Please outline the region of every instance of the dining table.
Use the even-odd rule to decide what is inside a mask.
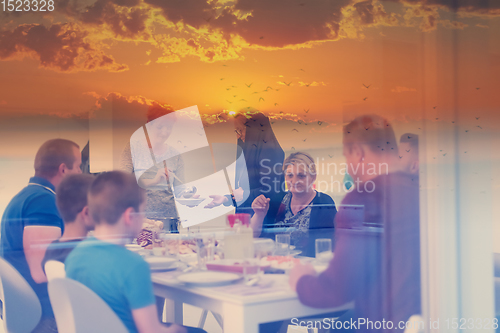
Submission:
[[[156,272],[152,273],[153,286],[155,295],[166,299],[166,316],[167,322],[172,322],[183,325],[183,304],[187,304],[210,311],[215,314],[225,333],[258,333],[260,324],[279,321],[336,313],[340,313],[353,307],[353,302],[334,308],[314,308],[301,304],[296,293],[288,286],[288,274],[262,274],[256,284],[251,285],[242,278],[230,284],[215,286],[205,286],[185,284],[178,279],[179,275],[184,274],[183,270],[173,270],[175,271]]]

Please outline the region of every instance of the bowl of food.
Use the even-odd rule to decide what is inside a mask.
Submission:
[[[205,200],[207,198],[176,198],[175,200],[179,203],[183,205],[185,205],[189,207],[195,207],[197,206]]]

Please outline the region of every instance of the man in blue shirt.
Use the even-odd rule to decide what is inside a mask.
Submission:
[[[28,186],[21,190],[10,202],[4,212],[1,223],[0,255],[17,269],[30,285],[38,296],[42,306],[42,319],[39,326],[34,332],[51,331],[50,329],[41,329],[54,324],[53,315],[48,296],[46,278],[41,265],[48,244],[61,236],[64,226],[56,206],[55,189],[65,176],[80,172],[81,157],[78,145],[72,141],[61,139],[54,139],[46,142],[40,147],[36,155],[34,164],[35,170],[35,176],[30,178]]]
[[[145,204],[145,191],[139,187],[134,176],[120,171],[113,171],[100,174],[91,185],[88,196],[88,205],[89,213],[95,224],[94,236],[82,241],[68,256],[65,263],[67,277],[84,284],[104,300],[123,322],[129,332],[150,333],[156,332],[171,333],[177,333],[186,332],[186,328],[177,325],[163,326],[158,319],[149,265],[138,254],[126,249],[124,244],[139,233],[142,227]],[[205,332],[200,329],[188,328],[187,332]]]

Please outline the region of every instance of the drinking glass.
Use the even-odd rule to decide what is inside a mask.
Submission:
[[[179,246],[181,241],[181,237],[179,234],[175,233],[167,233],[163,235],[163,237],[165,245],[165,255],[169,257],[176,258],[178,258],[179,252]]]
[[[242,263],[243,267],[243,272],[244,280],[247,282],[258,276],[260,271],[260,258],[258,254],[255,250],[252,243],[252,246],[247,246],[243,248],[244,259]]]
[[[153,255],[158,256],[165,256],[166,252],[166,245],[164,239],[165,232],[162,232],[154,231],[152,237],[152,239]]]
[[[197,252],[198,266],[199,269],[206,269],[206,263],[214,260],[215,250],[215,235],[211,233],[205,233],[203,234],[199,234],[194,238],[195,240]]]
[[[275,254],[278,255],[283,256],[287,256],[289,255],[290,245],[290,234],[277,234],[276,237],[276,247]]]
[[[315,243],[316,259],[318,261],[322,263],[327,263],[333,258],[332,247],[332,239],[323,238],[321,239],[316,239]]]

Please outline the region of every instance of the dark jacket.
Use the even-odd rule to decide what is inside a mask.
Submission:
[[[255,198],[262,194],[268,197],[280,192],[283,190],[284,175],[282,170],[285,154],[272,130],[269,120],[265,115],[258,113],[246,121],[246,127],[245,142],[238,140],[239,151],[243,152],[245,159],[246,169],[248,173],[249,197],[237,206],[237,211],[243,213],[252,213],[251,205]],[[244,170],[243,166],[237,163],[236,168],[236,189],[240,186],[239,181],[241,174]]]
[[[315,257],[315,240],[319,238],[330,238],[333,242],[334,228],[334,220],[337,210],[333,200],[328,194],[318,192],[312,202],[312,207],[309,224],[309,231],[306,243],[302,248],[296,248],[302,251],[302,255]],[[282,203],[282,201],[287,192],[281,192],[271,197],[270,206],[267,214],[264,220],[261,237],[275,238],[275,234],[280,233],[280,228],[276,228],[276,223],[283,219],[286,209]]]
[[[407,321],[411,315],[421,313],[420,265],[419,182],[411,175],[399,172],[380,176],[373,179],[375,191],[370,193],[354,190],[345,196],[336,219],[336,238],[335,255],[326,270],[317,276],[304,276],[297,282],[297,291],[300,301],[308,306],[321,308],[334,307],[355,300],[354,319],[363,318],[372,322],[385,320],[394,322],[394,328],[385,330],[364,326],[356,328],[358,332],[403,332],[395,326],[401,321]],[[359,207],[363,208],[361,214],[354,212]]]

